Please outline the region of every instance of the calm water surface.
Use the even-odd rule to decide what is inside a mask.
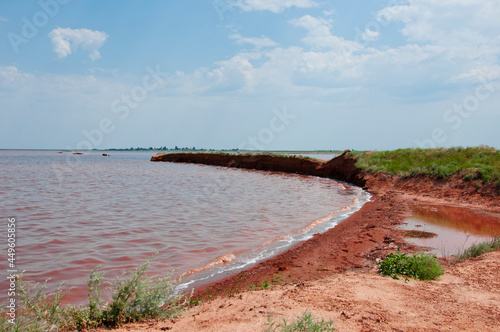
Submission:
[[[418,245],[433,248],[430,251],[440,257],[455,255],[474,244],[491,240],[500,235],[500,215],[498,214],[460,207],[436,205],[418,204],[412,207],[413,217],[406,221],[402,228],[408,230],[423,231],[436,234],[436,236],[431,238],[406,238],[407,241]]]
[[[313,234],[330,228],[358,208],[368,199],[368,195],[359,188],[322,178],[185,164],[155,163],[148,161],[154,152],[109,152],[110,158],[96,152],[74,155],[70,152],[58,153],[54,151],[0,151],[0,215],[6,222],[9,216],[17,219],[17,269],[25,272],[25,279],[44,282],[49,277],[49,289],[54,290],[61,281],[65,281],[65,287],[76,287],[69,298],[72,303],[80,303],[86,299],[86,283],[91,270],[99,263],[110,278],[138,266],[154,253],[159,252],[150,269],[153,274],[161,274],[175,268],[178,274],[189,271],[197,273],[190,280],[210,279],[241,268],[281,252],[294,243],[307,239]],[[3,279],[0,287],[4,290],[7,285]],[[2,268],[7,271],[6,256]]]

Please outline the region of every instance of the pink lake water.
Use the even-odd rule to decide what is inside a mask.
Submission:
[[[108,279],[136,268],[154,253],[158,253],[150,268],[150,274],[161,275],[176,268],[175,275],[190,272],[185,281],[185,287],[223,277],[284,251],[292,245],[333,227],[359,208],[370,196],[360,188],[328,179],[306,176],[234,169],[198,165],[149,162],[153,152],[108,152],[110,157],[103,157],[101,152],[86,152],[82,155],[52,151],[0,151],[0,216],[6,225],[8,217],[16,217],[16,271],[24,273],[24,279],[42,282],[49,278],[48,290],[54,290],[64,280],[64,288],[74,287],[65,301],[75,304],[85,303],[88,277],[94,267],[100,264]],[[1,268],[7,272],[7,254],[5,250]],[[8,284],[3,277],[0,286],[5,290]],[[5,231],[2,242],[6,248],[7,239]],[[5,299],[6,291],[0,294],[0,300]]]

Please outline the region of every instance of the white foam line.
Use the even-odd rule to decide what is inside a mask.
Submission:
[[[357,204],[347,211],[340,213],[332,213],[330,219],[325,221],[314,227],[308,227],[304,233],[287,236],[272,242],[269,245],[245,252],[246,254],[250,254],[250,257],[238,256],[232,261],[222,266],[216,266],[212,269],[198,273],[193,275],[193,279],[179,285],[176,289],[187,289],[191,284],[205,281],[228,272],[233,271],[242,270],[253,264],[260,262],[283,252],[293,244],[306,241],[312,238],[319,228],[321,233],[328,231],[353,214],[361,209],[363,205],[371,200],[372,196],[367,192],[360,189],[359,198],[356,195]],[[203,272],[207,272],[212,271],[209,275],[203,277]],[[281,245],[279,244],[285,242]]]

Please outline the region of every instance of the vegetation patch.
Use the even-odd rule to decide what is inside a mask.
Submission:
[[[266,280],[263,281],[261,286],[259,283],[260,275],[258,279],[257,277],[256,283],[248,286],[247,289],[248,290],[254,291],[259,290],[264,290],[272,286],[273,285],[280,285],[284,283],[284,280],[282,275],[278,273],[275,273],[271,278],[270,283]],[[287,278],[291,279],[291,276]]]
[[[280,323],[276,323],[272,318],[268,318],[268,322],[264,331],[267,332],[303,332],[307,331],[322,332],[335,331],[335,328],[333,326],[334,322],[332,320],[326,321],[324,319],[320,320],[314,319],[311,313],[306,310],[302,315],[290,322],[285,319]]]
[[[444,274],[444,270],[440,264],[436,256],[421,252],[409,257],[406,253],[400,253],[399,248],[396,254],[392,253],[386,256],[382,261],[378,263],[379,267],[379,273],[397,279],[401,276],[409,277],[420,280],[435,280]]]
[[[61,302],[67,291],[62,290],[62,284],[57,291],[52,293],[46,293],[46,282],[41,286],[35,283],[23,281],[21,276],[17,282],[18,297],[17,302],[17,316],[13,324],[4,316],[0,317],[0,324],[2,331],[11,332],[24,331],[28,332],[49,331],[79,331],[101,327],[115,327],[126,323],[141,321],[149,319],[169,319],[179,316],[189,305],[190,296],[178,293],[176,289],[180,280],[172,280],[172,274],[162,278],[144,276],[153,256],[137,269],[122,275],[104,288],[103,275],[96,267],[92,272],[88,283],[89,289],[88,293],[89,301],[88,306],[62,306]],[[107,304],[101,297],[101,293],[105,288],[111,291],[111,301]]]
[[[381,172],[389,174],[394,174],[404,177],[423,175],[441,179],[445,179],[457,174],[467,181],[482,180],[484,184],[496,183],[500,188],[500,151],[494,148],[481,146],[465,148],[460,147],[445,149],[402,149],[390,151],[351,152],[350,154],[358,159],[355,167],[374,173]]]
[[[191,152],[181,152],[179,153],[198,154],[208,154],[228,156],[266,156],[283,158],[287,159],[291,158],[295,158],[308,160],[319,161],[319,159],[311,157],[298,154],[277,153],[275,152],[258,152],[260,151],[252,152],[239,152],[235,151],[231,152],[219,151],[201,151]],[[164,153],[158,153],[161,154],[166,154]]]
[[[488,252],[494,251],[500,249],[500,235],[490,241],[482,242],[483,243],[474,244],[457,255],[458,260],[463,260],[465,259],[477,257]]]
[[[429,232],[414,230],[404,231],[404,236],[408,238],[432,238],[437,236],[437,234]]]

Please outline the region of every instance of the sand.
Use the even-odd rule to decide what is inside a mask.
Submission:
[[[446,267],[446,272],[439,281],[425,282],[412,280],[408,282],[381,276],[374,270],[352,271],[327,276],[318,280],[290,285],[274,285],[270,289],[261,291],[249,291],[227,297],[222,297],[189,310],[186,315],[174,321],[145,323],[125,326],[117,331],[260,331],[264,329],[269,317],[277,321],[293,319],[307,310],[315,316],[334,321],[334,326],[340,331],[499,331],[500,323],[500,282],[498,275],[500,268],[500,250],[475,259]]]
[[[365,188],[373,194],[372,201],[333,229],[301,244],[244,272],[199,289],[194,297],[202,300],[200,304],[192,308],[183,316],[172,321],[129,324],[115,331],[262,331],[269,318],[279,322],[284,318],[290,320],[308,310],[316,317],[334,321],[334,325],[341,331],[500,331],[500,251],[489,253],[478,258],[460,262],[442,260],[446,273],[437,281],[395,280],[378,274],[376,262],[399,248],[402,252],[414,253],[423,249],[406,242],[402,231],[396,227],[411,215],[411,205],[421,203],[463,206],[500,215],[499,195],[495,192],[480,192],[471,185],[458,181],[438,181],[426,178],[403,180],[393,177],[366,174],[353,174],[365,183]],[[264,290],[259,289],[265,279],[270,286]]]

